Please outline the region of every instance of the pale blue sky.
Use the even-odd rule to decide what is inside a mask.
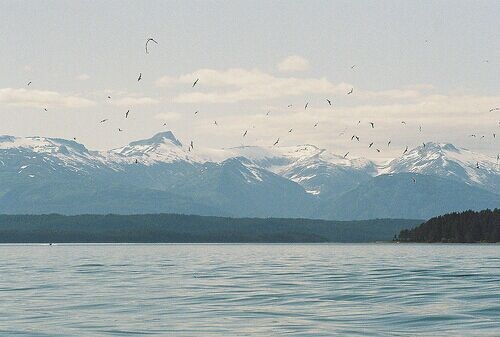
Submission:
[[[206,146],[269,145],[279,136],[285,145],[313,143],[339,153],[349,149],[356,155],[372,158],[386,158],[399,154],[399,147],[414,146],[428,140],[448,142],[494,155],[500,150],[493,133],[499,133],[500,111],[488,111],[500,105],[500,1],[147,1],[1,1],[0,6],[0,109],[0,134],[54,136],[77,139],[94,150],[116,147],[138,138],[144,138],[164,129],[164,122],[183,140],[195,139]],[[302,58],[310,65],[282,71],[277,65],[292,54]],[[367,149],[368,142],[384,144],[389,137],[399,146],[380,154]],[[149,56],[145,54],[144,46],[147,37],[154,37],[160,45],[151,45]],[[362,143],[350,142],[351,133],[360,135]],[[204,73],[195,89],[189,83]],[[125,121],[122,116],[129,108],[131,118]],[[109,123],[100,126],[99,120],[109,117]],[[244,140],[241,135],[245,129],[252,130]],[[348,96],[345,89],[354,86],[354,93]],[[325,98],[333,99],[333,109],[327,105]],[[375,121],[376,129],[367,127],[369,121]],[[269,109],[273,118],[262,118]],[[348,136],[338,136],[346,127]],[[302,107],[309,101],[308,111]],[[126,131],[117,133],[118,126]],[[141,71],[142,81],[136,81]],[[467,136],[476,133],[477,139]]]

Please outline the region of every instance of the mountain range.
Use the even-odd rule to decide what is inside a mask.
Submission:
[[[144,140],[135,141],[123,147],[106,151],[92,151],[75,141],[55,138],[0,136],[0,214],[39,214],[43,213],[78,214],[123,214],[172,213],[242,217],[281,217],[356,220],[378,218],[413,218],[426,219],[443,213],[471,209],[475,210],[500,207],[500,169],[497,159],[448,144],[426,143],[383,165],[379,165],[367,159],[348,159],[312,145],[262,147],[250,146],[221,149],[201,149],[184,145],[169,130]]]

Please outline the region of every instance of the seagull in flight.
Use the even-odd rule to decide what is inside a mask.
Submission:
[[[376,150],[379,154],[381,152],[380,149],[376,149]]]
[[[215,122],[214,120],[214,125],[217,126],[218,125],[216,120]]]
[[[120,132],[124,131],[122,129],[118,128],[118,131]]]
[[[480,167],[479,168],[479,163],[477,161],[476,166],[476,168],[479,169]]]
[[[270,113],[270,112],[269,110],[266,114],[267,117]]]
[[[356,66],[356,64],[355,64],[350,67],[352,69],[354,69]]]
[[[407,122],[403,121],[400,123],[406,125],[406,123]]]
[[[369,148],[371,148],[374,143],[372,141],[369,145]]]
[[[349,153],[348,151],[343,157],[344,158],[346,158]]]
[[[194,146],[193,141],[190,141],[190,146],[194,151]]]
[[[371,123],[371,127],[374,128],[374,123],[373,122],[369,122],[370,125]]]
[[[29,81],[27,84],[27,86],[30,86],[32,82],[33,81]]]
[[[199,78],[197,78],[192,85],[192,87],[195,87],[199,80]]]
[[[148,38],[146,42],[145,47],[146,54],[149,54],[148,49],[148,43],[151,42],[155,42],[153,43],[157,44],[159,43],[152,38]]]
[[[353,88],[351,88],[349,92],[346,94],[349,95],[353,93]]]
[[[307,102],[304,107],[305,111],[307,109],[309,102]]]
[[[326,100],[331,107],[332,104],[330,99],[326,99]]]
[[[318,122],[317,121],[313,127],[314,127],[314,128],[318,126]]]
[[[248,130],[245,130],[244,134],[243,135],[244,138],[247,134]]]
[[[107,98],[110,99],[111,99],[111,96],[108,95]]]
[[[291,129],[287,132],[291,133],[293,129]]]
[[[406,146],[405,151],[404,149],[403,155],[407,153],[408,149],[408,146]]]
[[[412,179],[413,183],[416,183],[416,180],[413,176]]]
[[[47,108],[43,108],[45,109],[43,110],[47,112],[49,110]]]
[[[108,119],[104,119],[100,121],[100,123],[104,123],[104,122],[108,121]]]
[[[389,140],[387,146],[389,147],[391,143],[391,140]]]
[[[273,146],[277,145],[280,139],[279,137],[274,144],[273,145]]]
[[[140,81],[142,78],[142,73],[140,73],[138,78],[137,81]]]
[[[489,109],[489,112],[491,112],[495,111],[500,110],[500,107],[497,107]]]
[[[125,112],[125,118],[129,118],[128,117],[130,110],[127,110],[126,114]]]
[[[290,104],[286,107],[290,108],[294,105]]]
[[[195,111],[194,113],[195,115],[198,114],[199,111]]]

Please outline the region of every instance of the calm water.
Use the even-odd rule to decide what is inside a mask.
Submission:
[[[0,245],[0,335],[65,336],[110,336],[133,335],[206,336],[359,335],[500,336],[500,245],[407,245],[385,244],[332,244],[325,245]]]

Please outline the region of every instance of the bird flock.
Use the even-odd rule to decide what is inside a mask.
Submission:
[[[158,45],[160,44],[153,38],[151,37],[146,40],[145,47],[145,53],[150,55],[151,44]],[[376,143],[370,140],[368,144],[368,148],[374,148],[379,154],[381,151],[380,147],[373,147]],[[361,142],[360,135],[354,134],[350,137],[351,141]],[[195,78],[192,83],[191,88],[196,88],[201,78]],[[188,151],[194,151],[194,141],[190,140],[188,148]],[[333,107],[333,100],[330,98],[324,98],[329,107]],[[347,96],[354,94],[354,87],[351,87],[346,93]],[[489,109],[490,113],[497,111],[500,111],[500,107],[493,107]],[[279,146],[280,138],[279,136],[271,146]],[[367,123],[371,129],[375,129],[375,123],[371,121]],[[344,136],[348,128],[347,127],[339,133],[339,136]],[[142,72],[140,72],[137,78],[137,82],[142,81]],[[129,108],[124,115],[125,119],[129,118],[130,110]],[[307,101],[304,106],[304,110],[308,109],[311,102]],[[244,139],[247,135],[249,130],[247,129],[241,134]],[[106,123],[110,120],[107,118],[100,120],[100,124]],[[404,155],[408,153],[408,146],[406,145],[402,154]],[[387,142],[387,147],[390,147],[392,141],[389,139]],[[477,138],[477,134],[470,134],[469,137]],[[356,66],[356,63],[349,68],[353,71]],[[422,125],[418,125],[419,132],[422,132]],[[292,108],[294,104],[288,104],[286,108]],[[319,124],[319,122],[315,122],[313,128],[316,128]],[[267,117],[271,114],[270,110],[264,115]],[[347,158],[350,152],[344,154],[343,158]],[[401,121],[401,125],[406,126],[406,121]],[[194,112],[195,117],[199,113],[199,109]],[[125,130],[118,127],[118,132],[122,132]],[[31,79],[27,84],[28,88],[32,83]],[[497,164],[500,159],[500,153],[497,156]],[[292,133],[293,128],[289,128],[288,133]],[[481,135],[479,139],[484,139],[486,135]],[[44,107],[43,110],[47,112],[49,107]],[[476,168],[480,168],[479,162],[476,163]],[[491,137],[496,138],[496,133],[493,133]],[[218,126],[216,119],[213,125]],[[357,121],[357,125],[361,125],[361,121]],[[138,164],[139,162],[136,158],[134,163]],[[112,99],[109,94],[106,98]],[[412,178],[413,182],[416,182],[415,178]],[[425,147],[426,143],[423,143],[423,147]],[[163,126],[168,125],[165,122]]]

